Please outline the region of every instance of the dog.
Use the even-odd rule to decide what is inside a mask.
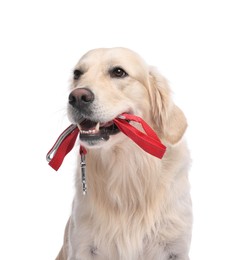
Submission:
[[[116,48],[104,48],[94,49],[86,53],[79,61],[74,69],[68,101],[68,117],[71,122],[78,125],[81,131],[79,139],[80,144],[87,149],[86,159],[87,185],[88,190],[87,195],[83,196],[80,167],[77,168],[75,183],[76,190],[72,208],[72,212],[65,229],[64,242],[56,260],[163,260],[188,260],[192,228],[192,211],[188,173],[190,166],[190,156],[184,136],[187,126],[187,121],[181,109],[174,104],[170,88],[166,80],[154,67],[147,65],[143,59],[136,53],[128,49],[118,47]],[[143,118],[153,129],[168,149],[161,160],[144,151],[118,129],[113,121],[117,117],[123,113],[129,113]],[[140,127],[135,123],[131,123],[135,127]]]

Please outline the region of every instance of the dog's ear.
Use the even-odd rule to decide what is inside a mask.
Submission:
[[[187,121],[181,109],[174,104],[171,97],[171,91],[165,78],[153,68],[150,68],[149,77],[149,92],[151,103],[151,110],[153,118],[154,127],[158,134],[162,136],[168,143],[172,144],[176,144],[182,137],[187,127]]]

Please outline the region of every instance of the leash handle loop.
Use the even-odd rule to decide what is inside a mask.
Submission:
[[[79,131],[79,130],[76,125],[72,124],[61,133],[63,134],[60,135],[55,143],[51,149],[47,154],[46,158],[52,168],[57,171],[61,165],[65,156],[70,152],[74,145],[78,135]]]
[[[162,144],[159,138],[151,127],[141,118],[140,117],[129,114],[123,114],[118,118],[114,119],[114,122],[121,131],[130,138],[139,146],[145,151],[150,154],[156,157],[161,159],[166,151],[166,147]],[[127,120],[129,120],[137,122],[141,124],[146,134],[140,131],[126,121]]]

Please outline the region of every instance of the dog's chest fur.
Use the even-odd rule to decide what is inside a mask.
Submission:
[[[90,152],[87,157],[87,171],[88,193],[85,197],[82,194],[79,169],[77,174],[76,187],[76,192],[69,229],[68,240],[69,260],[84,259],[117,259],[121,260],[170,259],[185,259],[179,257],[178,253],[186,251],[184,241],[188,239],[188,231],[191,227],[191,213],[189,193],[189,185],[187,181],[187,164],[170,164],[169,156],[178,161],[189,161],[186,157],[187,151],[186,147],[181,143],[179,149],[168,150],[165,159],[159,160],[135,148],[135,144],[130,144],[123,147],[117,147],[113,150]],[[136,151],[129,156],[130,151]]]

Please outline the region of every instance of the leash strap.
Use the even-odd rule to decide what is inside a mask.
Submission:
[[[166,151],[166,147],[162,144],[159,138],[150,126],[141,118],[140,117],[129,114],[123,114],[118,118],[114,119],[114,122],[121,131],[131,139],[146,152],[156,157],[161,159]],[[145,134],[137,129],[126,121],[127,120],[134,121],[140,123],[146,133],[147,134]]]
[[[71,151],[74,146],[76,140],[79,132],[79,129],[74,125],[70,125],[69,127],[64,130],[48,153],[46,158],[49,162],[49,164],[53,169],[57,171],[61,165],[63,161],[65,156]],[[53,155],[52,159],[51,157],[52,153]],[[80,151],[81,153],[81,148]]]
[[[127,136],[131,139],[140,147],[145,151],[150,154],[156,157],[161,159],[166,151],[166,147],[162,144],[159,138],[151,127],[141,118],[137,116],[128,114],[122,114],[120,117],[113,120],[119,129],[121,131]],[[61,165],[63,161],[65,156],[71,151],[74,146],[76,140],[79,133],[79,130],[77,126],[72,124],[62,132],[53,146],[47,154],[46,158],[52,168],[57,171]],[[137,129],[133,126],[126,120],[133,121],[141,124],[143,129],[146,132],[144,133]],[[80,154],[84,156],[87,152],[83,146],[80,146]]]

